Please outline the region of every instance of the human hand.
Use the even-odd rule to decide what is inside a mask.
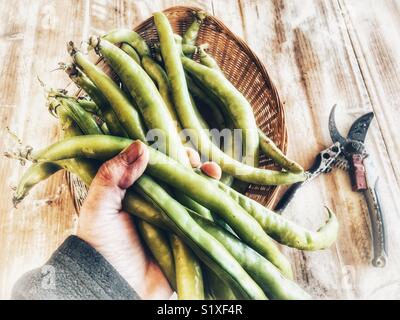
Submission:
[[[81,209],[77,236],[88,243],[105,257],[108,261],[143,299],[167,299],[173,294],[169,284],[156,262],[147,255],[142,244],[132,217],[129,213],[122,210],[122,201],[128,188],[142,175],[147,166],[149,158],[147,147],[141,141],[136,141],[118,155],[101,166],[89,189],[87,197]],[[221,168],[214,163],[207,162],[201,166],[203,172],[215,178],[219,179],[221,175]],[[188,155],[193,168],[201,165],[199,156],[196,151],[188,148]]]

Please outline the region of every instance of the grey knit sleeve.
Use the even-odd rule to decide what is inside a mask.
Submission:
[[[64,242],[54,253],[47,263],[40,268],[31,271],[22,276],[14,286],[12,294],[12,299],[31,299],[40,300],[44,299],[48,300],[61,299],[65,300],[78,299],[90,300],[103,299],[125,299],[136,300],[140,299],[137,294],[126,281],[103,256],[87,243],[75,236],[70,236]]]

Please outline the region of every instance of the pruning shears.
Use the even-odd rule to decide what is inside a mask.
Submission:
[[[337,128],[335,120],[335,116],[336,104],[330,112],[329,121],[329,130],[333,145],[318,154],[314,163],[308,171],[308,180],[295,184],[289,188],[280,200],[275,208],[278,213],[282,213],[300,188],[314,179],[322,173],[330,173],[334,167],[347,171],[349,173],[353,191],[362,193],[366,200],[371,224],[373,248],[373,257],[372,264],[376,267],[384,267],[388,259],[384,221],[377,189],[378,185],[378,177],[376,171],[373,166],[372,160],[368,156],[364,143],[370,124],[374,117],[374,113],[372,112],[365,114],[357,119],[352,125],[346,139],[341,135]]]

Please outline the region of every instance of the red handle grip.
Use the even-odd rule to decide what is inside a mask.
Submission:
[[[353,154],[351,160],[351,164],[350,171],[352,183],[353,191],[359,191],[366,190],[367,188],[366,174],[364,165],[363,161],[364,157],[362,155],[358,154]]]

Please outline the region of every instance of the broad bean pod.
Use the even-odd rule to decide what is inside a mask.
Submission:
[[[224,76],[219,70],[215,70],[200,64],[186,57],[182,57],[182,62],[185,69],[188,72],[199,80],[216,95],[220,98],[223,103],[233,122],[234,128],[242,130],[242,136],[244,152],[244,156],[243,163],[254,166],[258,165],[259,138],[257,130],[257,126],[251,106],[245,98]]]
[[[134,31],[127,29],[116,29],[101,37],[113,44],[122,43],[126,43],[130,45],[138,53],[140,57],[146,56],[150,56],[151,54],[150,50],[146,42],[139,34]]]
[[[194,12],[194,20],[192,23],[188,28],[184,34],[182,38],[182,43],[185,45],[190,45],[194,46],[196,44],[196,40],[197,40],[201,25],[206,18],[207,17],[207,13],[202,11],[196,11],[198,12]]]
[[[313,251],[320,250],[328,248],[336,241],[339,228],[339,224],[335,214],[327,207],[328,219],[324,225],[315,232],[306,229],[298,225],[284,217],[263,206],[257,202],[236,191],[224,184],[214,180],[210,180],[233,199],[245,210],[253,217],[255,218],[268,235],[280,243],[297,249]]]

